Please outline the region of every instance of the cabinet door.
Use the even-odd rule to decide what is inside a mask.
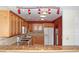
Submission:
[[[15,26],[16,26],[15,21],[15,15],[13,15],[13,34],[14,36],[16,31],[14,30],[16,29]]]
[[[32,32],[32,24],[30,22],[29,26],[28,30],[30,31],[28,32]]]
[[[53,24],[51,23],[44,23],[44,27],[53,27]]]
[[[10,27],[9,23],[10,25],[9,21],[10,21],[8,16],[10,15],[7,13],[10,13],[6,10],[0,10],[0,37],[9,37],[10,35]]]
[[[32,39],[32,43],[34,46],[37,42],[36,41],[37,37],[35,36],[33,36]]]
[[[21,34],[21,33],[22,29],[21,31],[22,25],[22,21],[23,20],[19,19],[19,26],[20,24],[19,29],[19,34]]]
[[[18,33],[18,17],[16,15],[16,36]]]
[[[17,34],[19,34],[19,17],[17,17]]]
[[[18,34],[20,34],[20,17],[18,20]]]
[[[13,19],[14,17],[13,22],[13,32],[15,36],[16,34],[16,16],[14,15]]]
[[[13,34],[13,15],[14,14],[10,13],[10,20],[9,18],[10,22],[10,36],[14,35]]]
[[[44,42],[43,35],[41,36],[35,35],[37,36],[33,36],[32,39],[33,45],[38,45],[36,44],[40,45],[44,45]]]

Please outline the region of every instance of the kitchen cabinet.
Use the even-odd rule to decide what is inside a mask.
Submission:
[[[10,36],[19,35],[21,33],[19,33],[21,29],[20,27],[21,23],[20,24],[21,20],[20,22],[20,17],[15,14],[14,13],[10,11],[9,14],[10,19],[9,17],[10,23],[9,21],[10,25],[9,24],[10,28],[10,33],[11,31]]]
[[[9,10],[0,10],[0,37],[8,37],[17,35],[21,34],[22,23],[22,19],[23,21],[24,19],[17,15],[13,12]],[[25,22],[25,21],[24,20],[24,22]]]
[[[27,22],[28,21],[23,20],[22,21],[21,25],[23,25],[21,27],[22,31],[21,29],[22,34],[26,34],[27,33],[29,28],[27,27],[29,26]]]
[[[18,24],[19,26],[18,21],[18,17],[16,15],[16,35],[19,34],[18,31]]]
[[[21,19],[19,17],[18,22],[18,34],[21,34]]]
[[[53,27],[54,26],[53,23],[44,23],[44,27]]]
[[[13,23],[12,21],[13,25],[13,36],[16,35],[16,18],[14,14],[13,16]],[[11,24],[11,26],[12,26],[12,25]]]
[[[14,35],[13,30],[14,26],[13,25],[14,21],[13,20],[13,15],[14,14],[10,13],[10,20],[11,18],[10,22],[11,26],[10,27],[10,34],[13,35]]]
[[[32,37],[32,44],[35,45],[44,45],[44,37],[43,33],[39,34],[33,34]]]
[[[32,25],[33,29],[32,27],[33,31],[34,33],[35,31],[38,32],[42,32],[43,30],[43,24],[34,24]]]
[[[0,10],[0,37],[5,37],[3,36],[8,37],[10,33],[9,32],[9,11],[4,10]]]
[[[28,27],[28,31],[31,32],[32,32],[33,26],[33,24],[29,23]]]

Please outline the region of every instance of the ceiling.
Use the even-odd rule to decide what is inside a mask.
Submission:
[[[61,10],[61,8],[59,14],[57,14],[57,11],[59,7],[52,6],[54,7],[51,6],[49,7],[49,6],[47,7],[32,7],[34,6],[31,7],[27,6],[29,7],[22,6],[18,7],[17,5],[17,7],[13,6],[8,7],[10,6],[3,6],[5,7],[0,7],[0,9],[7,9],[11,10],[15,13],[22,17],[27,21],[52,21],[56,19],[62,15]],[[45,14],[44,15],[45,17],[40,17],[42,14],[43,16],[43,14],[41,13],[45,12],[48,14]],[[49,8],[51,9],[51,14],[50,14],[47,13],[48,11]],[[18,14],[17,10],[19,9],[20,7],[20,10],[21,14]],[[30,9],[31,14],[28,14],[28,9]],[[38,13],[38,9],[42,10],[41,11],[40,10],[41,14],[39,14]],[[43,19],[45,20],[40,20]]]

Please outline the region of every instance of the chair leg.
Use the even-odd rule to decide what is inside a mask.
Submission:
[[[29,45],[29,41],[27,41],[28,47]]]
[[[31,40],[28,41],[28,47],[30,44]]]

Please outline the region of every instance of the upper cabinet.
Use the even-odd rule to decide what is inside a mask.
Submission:
[[[18,35],[21,34],[21,31],[22,31],[22,26],[25,24],[24,22],[25,22],[24,19],[14,13],[12,11],[9,11],[9,10],[0,10],[0,37],[10,37],[10,36]],[[24,24],[22,25],[22,24]],[[24,22],[23,22],[24,21]],[[27,24],[27,23],[26,23]]]
[[[34,24],[32,25],[33,27],[32,26],[34,33],[35,31],[38,32],[42,32],[43,30],[43,24]]]
[[[44,27],[54,27],[54,24],[52,23],[44,23]]]
[[[8,37],[9,35],[9,11],[4,10],[0,10],[0,37],[5,37],[3,36]]]

